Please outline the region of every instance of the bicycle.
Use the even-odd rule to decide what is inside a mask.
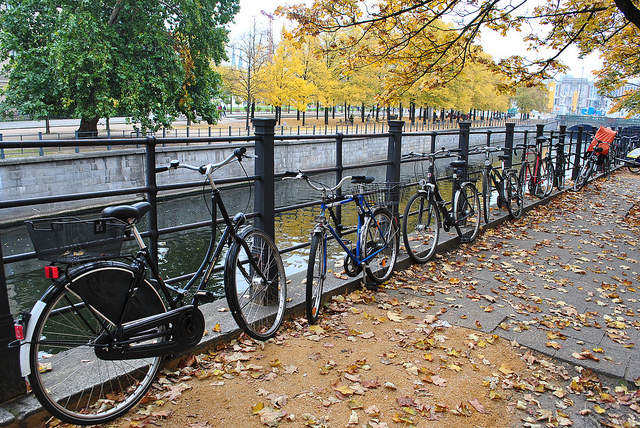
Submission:
[[[417,192],[410,198],[405,207],[402,226],[403,239],[407,253],[415,263],[425,263],[434,255],[438,242],[441,227],[447,232],[454,228],[461,242],[465,243],[472,242],[476,237],[479,231],[481,219],[481,212],[478,191],[475,183],[469,180],[463,180],[466,161],[462,158],[449,163],[454,168],[451,201],[446,202],[441,195],[435,173],[435,160],[450,157],[452,153],[460,151],[443,149],[433,153],[411,153],[403,155],[403,159],[420,158],[426,158],[429,162],[427,177],[419,179]]]
[[[214,301],[213,293],[205,289],[224,247],[229,246],[224,265],[224,286],[230,311],[238,325],[252,338],[264,340],[275,335],[284,317],[286,300],[285,271],[276,245],[266,233],[251,226],[242,227],[246,218],[242,212],[230,218],[213,177],[215,171],[233,161],[247,157],[245,148],[238,148],[224,161],[198,167],[172,161],[170,166],[157,168],[156,173],[184,168],[204,174],[212,190],[211,241],[201,266],[182,289],[166,284],[136,225],[151,208],[149,201],[104,208],[101,219],[79,220],[67,218],[27,221],[37,258],[54,263],[44,270],[53,283],[28,314],[22,314],[16,327],[19,342],[21,367],[40,403],[53,415],[65,422],[84,425],[105,423],[125,414],[143,398],[156,376],[164,356],[188,350],[199,343],[205,329],[205,320],[198,304]],[[129,263],[109,259],[118,258],[125,235],[133,237],[139,248],[135,255],[124,257]],[[216,246],[216,207],[220,210],[226,228]],[[187,292],[199,283],[190,301],[186,301]],[[61,270],[55,263],[65,265]]]
[[[541,199],[549,196],[553,189],[555,173],[551,160],[550,151],[543,157],[542,152],[542,148],[547,139],[543,136],[536,137],[536,144],[533,145],[525,144],[515,146],[523,149],[523,159],[519,174],[519,178],[523,188],[527,187],[529,195],[535,196]],[[528,160],[528,154],[534,154],[533,168]]]
[[[600,145],[605,143],[597,139],[593,150],[588,151],[585,156],[584,161],[574,182],[573,191],[580,191],[586,185],[597,166],[600,163],[603,167],[603,173],[606,177],[608,168],[605,162],[601,163],[599,158],[605,149]]]
[[[515,219],[520,218],[522,214],[524,201],[523,190],[522,185],[514,168],[505,168],[505,161],[510,158],[510,149],[502,147],[493,147],[481,146],[475,148],[468,153],[471,154],[484,154],[485,158],[482,180],[483,214],[484,212],[485,223],[490,223],[489,215],[492,202],[494,188],[497,194],[496,205],[499,208],[506,207],[511,217]],[[497,156],[501,163],[501,172],[494,167],[490,158],[491,154],[500,151],[504,153]]]
[[[315,324],[319,318],[323,286],[327,273],[327,252],[328,234],[334,239],[344,251],[344,269],[348,276],[355,277],[361,273],[363,282],[367,286],[366,278],[371,279],[376,286],[385,282],[391,277],[397,258],[399,243],[399,236],[396,219],[386,206],[370,204],[369,199],[387,194],[386,190],[367,192],[364,186],[373,182],[375,178],[364,176],[344,176],[336,186],[329,186],[314,180],[307,173],[287,171],[284,179],[302,179],[313,189],[322,194],[320,215],[315,216],[315,224],[312,232],[306,281],[306,316],[310,324]],[[343,238],[345,230],[333,208],[353,202],[359,214],[356,229],[355,248],[350,248],[351,241]],[[350,180],[355,187],[353,195],[338,195],[334,193]],[[330,221],[326,216],[328,210]]]

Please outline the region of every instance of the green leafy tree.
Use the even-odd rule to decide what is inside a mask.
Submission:
[[[549,94],[548,89],[543,89],[538,87],[526,88],[521,87],[516,89],[515,93],[511,98],[517,107],[519,112],[523,114],[530,114],[532,111],[545,112],[549,110]]]
[[[9,59],[3,70],[9,78],[2,107],[38,117],[66,112],[81,119],[79,133],[92,136],[97,134],[97,121],[102,118],[124,113],[144,129],[154,129],[170,125],[175,116],[182,113],[192,120],[202,119],[214,124],[218,115],[213,99],[217,97],[222,81],[210,66],[211,62],[218,63],[224,59],[228,31],[224,27],[239,10],[238,0],[171,0],[167,2],[154,0],[83,1],[79,0],[12,0],[0,2],[0,60]]]

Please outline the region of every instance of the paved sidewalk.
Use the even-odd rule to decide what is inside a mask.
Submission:
[[[527,213],[519,220],[485,232],[478,241],[454,251],[451,257],[431,264],[427,269],[415,269],[415,275],[425,279],[429,294],[449,308],[442,318],[453,324],[495,333],[552,357],[630,382],[640,377],[640,362],[637,349],[640,339],[640,217],[636,211],[640,209],[640,176],[621,170],[606,182],[591,183],[580,193],[569,191]]]
[[[509,222],[505,211],[496,211],[495,220],[485,229],[474,243],[459,246],[452,234],[440,247],[436,258],[424,265],[412,265],[402,251],[397,274],[379,293],[380,299],[420,300],[428,304],[441,321],[499,335],[569,365],[590,368],[616,382],[623,380],[633,383],[640,375],[640,364],[636,348],[640,340],[640,298],[637,290],[640,286],[640,249],[638,242],[640,231],[640,177],[620,169],[608,182],[591,183],[580,193],[565,191],[543,201],[528,198],[526,211],[521,219]],[[20,420],[41,413],[33,397],[24,397],[0,408],[0,426],[20,426]],[[300,315],[304,309],[303,274],[291,276],[289,311]],[[237,334],[237,327],[230,322],[223,324],[223,334],[206,336],[200,346],[212,346]],[[328,296],[359,287],[356,280],[348,281],[331,278],[325,289]],[[576,417],[574,426],[595,427],[594,419]],[[213,316],[220,317],[213,309],[213,314],[205,315],[209,326]],[[555,407],[555,402],[545,402],[543,406]]]

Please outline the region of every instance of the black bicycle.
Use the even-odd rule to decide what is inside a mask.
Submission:
[[[429,162],[427,177],[419,179],[417,192],[410,198],[406,205],[403,218],[402,229],[405,248],[411,259],[417,263],[425,263],[434,255],[438,242],[441,227],[447,232],[454,228],[462,243],[471,242],[477,237],[480,226],[482,216],[476,183],[471,181],[463,180],[466,163],[465,159],[458,159],[449,163],[454,168],[452,186],[451,201],[445,201],[441,195],[435,173],[435,160],[448,157],[460,150],[448,150],[444,148],[434,153],[411,153],[403,155],[404,159],[426,158]]]
[[[235,321],[251,337],[264,340],[275,335],[284,317],[286,300],[285,273],[280,254],[272,239],[263,231],[250,226],[242,227],[246,216],[240,212],[230,219],[212,174],[223,166],[246,157],[246,149],[240,148],[222,162],[197,167],[172,161],[170,166],[157,168],[157,172],[186,168],[204,175],[212,190],[211,241],[201,266],[182,289],[168,285],[160,275],[158,267],[135,225],[152,208],[148,202],[105,208],[100,219],[82,221],[67,218],[31,221],[27,223],[38,258],[64,265],[62,270],[57,265],[47,266],[46,273],[55,281],[19,324],[25,333],[20,343],[21,366],[37,398],[48,411],[65,422],[84,425],[105,423],[123,415],[141,400],[151,385],[160,367],[163,356],[186,351],[200,342],[205,328],[205,319],[198,306],[214,299],[206,285],[225,246],[229,246],[224,265],[224,282],[227,301]],[[133,236],[140,249],[127,263],[107,259],[119,256],[125,235]],[[226,227],[216,246],[216,206],[220,211]],[[197,291],[187,299],[188,291],[194,287]]]
[[[599,165],[601,168],[602,173],[606,178],[609,175],[608,164],[603,157],[602,152],[603,154],[604,149],[601,145],[607,144],[597,139],[596,143],[592,150],[586,152],[584,159],[574,183],[573,191],[579,191],[583,188],[598,169]]]
[[[469,151],[469,154],[479,153],[485,156],[482,184],[483,210],[485,223],[489,223],[490,219],[489,216],[491,208],[494,204],[494,197],[497,208],[501,208],[506,207],[511,217],[516,219],[521,217],[523,209],[524,201],[523,188],[515,169],[511,168],[505,168],[505,161],[510,159],[510,149],[502,147],[497,147],[479,146]],[[491,159],[491,153],[504,152],[497,157],[501,162],[501,172],[494,166]]]

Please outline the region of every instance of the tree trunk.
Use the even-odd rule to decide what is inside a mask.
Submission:
[[[45,128],[46,126],[45,132],[46,134],[50,134],[50,119],[48,115],[45,119]]]
[[[328,125],[329,121],[329,107],[324,107],[324,124],[327,125]]]
[[[89,118],[83,117],[81,120],[80,126],[77,132],[79,138],[97,138],[98,134],[98,130],[97,126],[99,119],[98,117],[94,118]]]

